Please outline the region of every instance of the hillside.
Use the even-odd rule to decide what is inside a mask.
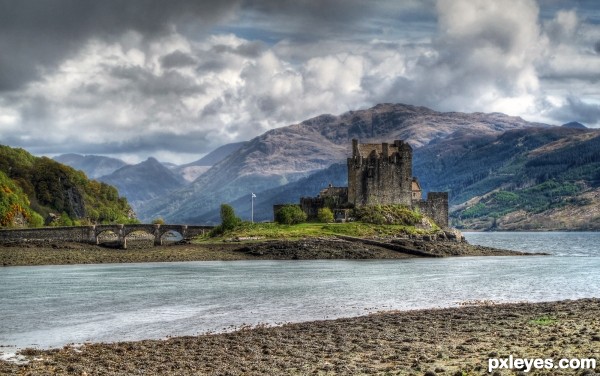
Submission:
[[[82,170],[88,177],[93,179],[110,174],[128,164],[119,159],[94,155],[83,155],[70,153],[72,154],[65,154],[54,157],[53,159],[60,163],[70,166],[77,170]]]
[[[558,128],[508,132],[484,144],[476,145],[461,153],[446,143],[435,148],[419,150],[416,155],[425,186],[432,189],[449,190],[452,204],[452,224],[461,228],[496,230],[600,230],[600,131],[587,129]]]
[[[467,133],[459,132],[440,142],[430,144],[415,150],[413,174],[418,177],[425,191],[448,191],[450,195],[452,225],[461,228],[487,230],[600,230],[600,131],[585,128],[553,127],[510,130],[495,136],[474,136]],[[272,218],[269,203],[298,202],[298,197],[314,195],[329,182],[341,186],[347,185],[345,164],[336,164],[297,182],[259,193],[255,203],[255,218],[259,220]],[[240,201],[240,213],[245,219],[248,214],[248,199]]]
[[[384,140],[407,139],[415,149],[436,142],[461,131],[474,135],[484,136],[499,134],[507,130],[531,127],[542,127],[546,125],[527,122],[519,118],[496,113],[488,114],[440,113],[427,108],[400,104],[381,104],[369,109],[349,112],[338,116],[323,115],[289,126],[271,130],[249,141],[238,150],[219,162],[188,186],[166,197],[154,200],[144,205],[138,212],[141,218],[147,219],[160,216],[171,222],[204,223],[221,202],[233,202],[255,192],[260,192],[295,182],[337,162],[344,161],[349,151],[351,138],[357,138],[364,142],[380,142]]]
[[[335,163],[325,169],[318,171],[311,175],[294,182],[259,192],[254,200],[254,219],[256,222],[273,220],[273,205],[281,203],[298,203],[300,197],[311,197],[316,195],[322,189],[330,184],[337,186],[347,186],[347,168],[345,163]],[[230,203],[236,210],[236,214],[244,220],[250,220],[252,208],[251,199],[250,195],[246,195]],[[213,223],[218,223],[220,219],[220,214],[218,208],[211,212],[205,213],[200,218],[192,218],[192,221],[203,221]]]
[[[559,127],[510,130],[495,136],[475,136],[460,132],[443,141],[416,149],[414,155],[414,175],[418,176],[425,191],[450,191],[452,225],[460,228],[486,230],[600,230],[600,151],[600,131]],[[346,164],[333,164],[328,168],[292,183],[257,193],[254,203],[255,221],[272,220],[272,205],[276,203],[297,203],[299,197],[315,195],[328,184],[343,186],[347,185]],[[250,197],[246,196],[232,202],[238,213],[244,219],[250,219]],[[204,216],[205,220],[218,222],[218,210]]]
[[[186,183],[181,177],[153,158],[148,158],[147,160],[135,165],[128,165],[121,168],[109,175],[100,177],[98,180],[116,187],[122,195],[124,195],[135,209],[145,202],[154,198],[163,196],[174,190],[183,187]]]
[[[202,174],[209,170],[211,166],[213,166],[241,148],[246,142],[237,142],[223,145],[214,150],[198,160],[190,163],[175,167],[173,170],[185,179],[186,181],[191,182],[197,179]]]
[[[45,157],[39,158],[33,156],[24,150],[0,145],[0,217],[2,227],[21,226],[37,226],[50,221],[58,225],[69,225],[75,223],[118,222],[122,223],[134,220],[134,215],[126,199],[120,196],[115,188],[106,184],[88,179],[84,173]]]

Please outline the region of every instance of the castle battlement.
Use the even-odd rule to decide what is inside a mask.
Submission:
[[[348,169],[348,201],[356,207],[377,204],[402,204],[412,208],[413,194],[413,186],[418,187],[419,192],[413,195],[420,197],[420,185],[416,178],[412,176],[412,147],[407,143],[401,140],[397,140],[392,143],[370,144],[359,144],[357,139],[352,139],[352,157],[347,159]]]
[[[423,214],[433,219],[440,227],[448,227],[448,192],[428,192],[426,201],[422,199],[422,189],[417,177],[412,176],[412,163],[413,151],[411,146],[403,140],[396,140],[392,143],[371,144],[360,144],[357,139],[352,139],[352,156],[347,159],[348,187],[330,187],[323,189],[318,197],[303,197],[300,201],[300,205],[310,218],[315,218],[319,208],[327,206],[333,209],[339,209],[381,204],[399,204],[419,211]]]

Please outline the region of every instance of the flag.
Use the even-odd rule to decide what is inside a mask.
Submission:
[[[253,192],[252,194],[252,198],[256,198],[257,197]]]

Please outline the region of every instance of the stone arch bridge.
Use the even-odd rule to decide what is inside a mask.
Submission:
[[[102,233],[113,232],[118,238],[118,242],[121,248],[127,249],[127,236],[134,232],[144,232],[154,236],[154,245],[162,245],[164,235],[168,233],[177,233],[181,235],[184,240],[189,240],[199,235],[202,235],[211,230],[213,226],[203,226],[155,224],[110,224],[108,225],[74,226],[64,227],[52,227],[17,229],[6,229],[0,230],[0,243],[30,242],[45,241],[55,241],[76,242],[94,244],[99,244],[99,237]]]

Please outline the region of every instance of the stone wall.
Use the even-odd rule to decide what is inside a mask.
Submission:
[[[422,214],[427,216],[433,220],[439,226],[443,228],[448,227],[449,223],[448,218],[448,192],[429,192],[427,195],[427,200],[422,200],[415,202],[416,205]]]
[[[330,186],[320,191],[319,197],[301,197],[300,206],[307,215],[309,220],[316,219],[319,208],[328,207],[333,209],[337,220],[346,221],[349,217],[347,208],[381,204],[400,204],[412,209],[419,209],[421,213],[431,218],[441,227],[448,227],[448,192],[429,192],[426,200],[422,200],[422,190],[417,178],[412,176],[412,161],[413,151],[409,144],[401,140],[396,140],[391,144],[386,143],[376,144],[359,144],[357,139],[352,139],[352,156],[347,159],[348,187],[336,187]],[[274,205],[274,216],[277,211],[282,205]]]
[[[95,243],[95,233],[94,226],[72,226],[68,227],[51,227],[20,229],[4,229],[0,230],[0,243],[29,242],[60,241],[70,242]]]
[[[162,244],[162,238],[164,234],[171,231],[178,232],[184,239],[188,240],[196,236],[201,235],[212,229],[212,226],[163,225],[153,224],[133,224],[129,225],[117,224],[110,225],[102,225],[59,227],[50,227],[23,229],[4,229],[0,230],[0,244],[23,242],[73,242],[98,244],[98,236],[104,232],[111,232],[117,235],[117,239],[123,249],[127,247],[127,236],[134,232],[146,232],[154,237],[154,244],[158,245]]]
[[[348,191],[347,187],[334,187],[330,185],[330,186],[322,190],[318,197],[304,197],[300,198],[300,207],[307,215],[308,220],[313,220],[318,218],[318,210],[322,208],[327,207],[333,210],[337,208],[344,208],[348,206]]]
[[[412,149],[409,144],[397,139],[392,146],[386,143],[378,144],[363,144],[359,145],[357,140],[353,140],[353,156],[347,159],[348,177],[348,201],[356,207],[378,204],[401,204],[412,207],[412,187],[413,183],[412,170]],[[368,155],[366,153],[371,150]]]

